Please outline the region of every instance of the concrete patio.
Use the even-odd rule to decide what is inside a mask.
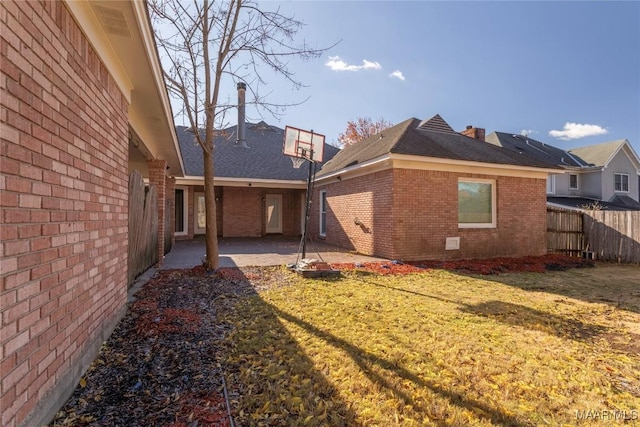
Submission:
[[[220,267],[264,266],[277,265],[285,265],[295,263],[302,258],[299,254],[300,246],[300,240],[296,238],[290,238],[278,236],[258,238],[219,238]],[[204,238],[198,238],[191,240],[178,240],[171,251],[165,256],[160,269],[186,269],[201,265],[206,252]],[[329,263],[342,262],[359,262],[384,261],[384,259],[357,254],[341,248],[319,242],[307,242],[306,251],[306,258],[319,259]]]

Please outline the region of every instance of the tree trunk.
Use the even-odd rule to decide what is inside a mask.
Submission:
[[[219,253],[217,237],[216,206],[214,184],[213,150],[203,150],[204,166],[204,187],[206,219],[206,267],[211,270],[216,270],[219,266]]]

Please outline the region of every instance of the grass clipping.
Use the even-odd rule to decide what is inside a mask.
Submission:
[[[640,403],[640,270],[636,267],[610,266],[562,272],[509,274],[477,277],[436,270],[401,276],[383,276],[355,270],[336,280],[307,280],[292,274],[286,278],[288,285],[271,288],[239,300],[223,317],[234,328],[226,338],[226,352],[222,361],[232,375],[228,385],[239,392],[232,402],[238,425],[352,425],[375,426],[406,425],[511,425],[516,426],[613,424],[638,422]]]

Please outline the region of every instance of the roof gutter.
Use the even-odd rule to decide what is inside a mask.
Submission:
[[[379,171],[391,167],[391,163],[386,164],[391,158],[389,153],[386,154],[371,160],[351,166],[343,168],[325,175],[319,176],[316,177],[315,182],[322,182],[339,176],[344,177],[345,175],[349,176],[353,175],[357,176],[369,172],[367,169],[378,166]]]
[[[502,175],[513,176],[531,174],[550,174],[565,173],[565,169],[558,167],[536,167],[512,165],[448,159],[401,154],[389,153],[366,162],[334,171],[316,178],[317,184],[328,180],[337,178],[344,179],[371,173],[371,169],[378,171],[394,167],[414,169],[430,169],[463,173],[477,172],[492,175]],[[482,169],[474,172],[470,169]]]
[[[504,170],[510,170],[534,172],[557,173],[564,173],[566,169],[559,167],[542,167],[524,166],[509,164],[504,164],[483,162],[460,160],[449,159],[430,157],[391,153],[391,158],[392,160],[417,162],[471,167],[488,168]]]

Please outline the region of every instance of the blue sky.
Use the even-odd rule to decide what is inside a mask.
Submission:
[[[318,48],[340,42],[315,61],[290,61],[290,68],[307,87],[296,90],[282,79],[269,75],[267,88],[274,103],[307,100],[303,105],[288,108],[280,120],[268,115],[261,117],[256,109],[249,107],[246,115],[250,121],[264,120],[281,127],[289,125],[325,134],[328,142],[335,142],[348,121],[362,116],[385,119],[395,124],[411,117],[425,119],[439,113],[456,131],[471,125],[493,131],[520,133],[525,130],[531,137],[565,149],[626,138],[640,156],[640,2],[512,2],[326,1],[266,2],[262,6],[269,9],[280,7],[281,12],[293,15],[307,24],[297,35]],[[229,84],[229,96],[235,97],[235,86]],[[229,123],[235,124],[235,117],[229,117]]]

